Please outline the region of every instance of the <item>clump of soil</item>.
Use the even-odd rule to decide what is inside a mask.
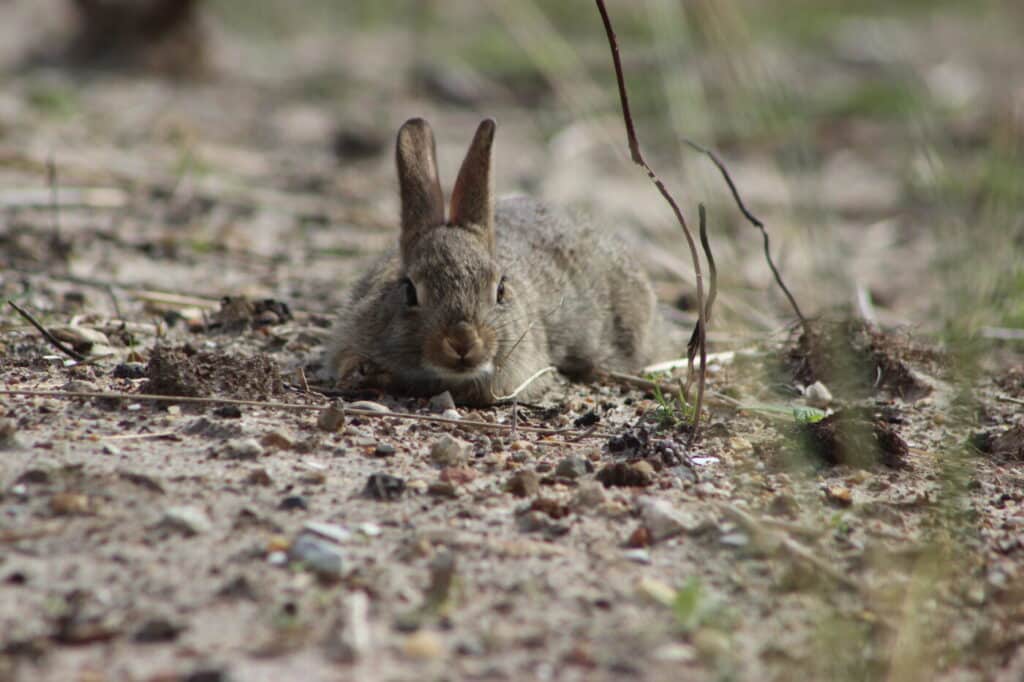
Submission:
[[[891,468],[904,468],[907,464],[908,446],[895,430],[883,421],[866,419],[859,415],[842,412],[837,412],[819,421],[798,425],[792,441],[793,445],[787,453],[791,456],[804,456],[831,466],[844,465],[866,468],[879,463]]]
[[[795,380],[805,385],[820,381],[836,392],[855,398],[867,397],[880,390],[886,390],[907,401],[916,401],[928,395],[932,388],[919,379],[906,363],[911,359],[927,359],[934,356],[933,352],[912,345],[908,340],[884,333],[863,320],[846,319],[836,321],[818,320],[810,322],[810,333],[805,332],[786,350],[786,361]]]
[[[229,332],[239,332],[249,329],[259,329],[265,327],[277,325],[293,319],[289,306],[285,303],[274,299],[265,299],[252,301],[245,297],[224,297],[221,301],[221,307],[213,316],[212,322],[207,326],[207,330],[215,330]]]
[[[975,434],[972,438],[972,444],[981,452],[1001,458],[1016,461],[1024,461],[1024,423],[1019,423],[1000,433],[997,429]]]
[[[251,400],[264,400],[283,391],[279,370],[274,360],[264,354],[242,357],[215,351],[199,352],[187,345],[176,349],[159,346],[154,348],[146,370],[148,381],[142,388],[142,392],[166,395],[195,396],[212,396]]]
[[[200,0],[72,0],[77,21],[76,30],[65,56],[67,60],[79,64],[109,68],[124,68],[150,71],[175,76],[197,76],[207,71],[207,33],[199,12]]]
[[[1006,370],[1003,374],[996,378],[996,385],[1004,392],[1012,397],[1019,397],[1024,395],[1024,366],[1017,366]]]

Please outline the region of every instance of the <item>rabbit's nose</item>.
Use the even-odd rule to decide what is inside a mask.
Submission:
[[[460,322],[451,328],[447,335],[447,341],[453,351],[461,358],[466,358],[478,343],[478,336],[474,327],[467,322]]]

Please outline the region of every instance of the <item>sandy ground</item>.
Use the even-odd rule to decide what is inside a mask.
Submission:
[[[62,15],[20,1],[0,8],[6,70],[0,102],[0,292],[86,356],[73,363],[7,305],[0,313],[0,384],[9,391],[112,392],[124,398],[0,395],[0,680],[412,680],[1020,679],[1024,669],[1022,472],[1024,371],[1013,345],[986,347],[981,356],[937,348],[932,336],[948,287],[933,264],[943,249],[923,226],[936,210],[903,181],[904,160],[883,152],[902,130],[848,119],[820,129],[821,173],[789,172],[756,144],[734,143],[732,168],[752,207],[774,220],[789,284],[809,312],[868,313],[887,330],[813,322],[822,335],[809,356],[796,344],[800,332],[761,259],[757,234],[732,217],[715,243],[723,284],[710,351],[738,351],[711,364],[706,425],[695,444],[673,399],[614,384],[560,384],[540,405],[522,405],[512,433],[512,407],[455,411],[456,423],[356,413],[365,410],[437,417],[426,401],[367,392],[346,397],[350,412],[337,429],[317,425],[327,398],[308,386],[335,307],[347,285],[396,237],[391,135],[413,113],[434,120],[443,177],[450,179],[479,117],[498,116],[499,190],[537,194],[597,216],[629,241],[655,277],[666,310],[684,335],[693,318],[686,253],[666,210],[644,176],[624,160],[614,94],[578,120],[563,110],[584,83],[521,91],[502,83],[413,77],[402,44],[411,37],[395,27],[293,37],[284,52],[213,23],[209,74],[197,79],[22,62],[29,51],[65,42]],[[974,50],[967,62],[983,85],[1004,78],[1013,51],[985,48],[986,27],[935,19],[930,36],[900,43],[917,63],[951,39]],[[716,175],[692,159],[668,175],[725,213],[731,204]],[[796,385],[809,383],[806,362],[831,391],[843,421],[819,421]],[[241,400],[239,405],[154,401],[136,396],[156,392]],[[671,147],[653,143],[653,159],[674,168]],[[804,71],[825,82],[849,73],[809,68]],[[875,307],[849,306],[860,291],[874,297]]]

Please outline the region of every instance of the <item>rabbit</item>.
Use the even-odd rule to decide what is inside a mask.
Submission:
[[[326,346],[323,367],[331,380],[371,386],[398,393],[429,397],[447,390],[459,405],[487,406],[504,399],[538,371],[552,365],[572,380],[589,380],[597,369],[635,372],[657,358],[661,336],[655,296],[648,277],[615,238],[586,222],[578,221],[531,198],[517,197],[495,201],[492,149],[496,126],[492,118],[480,122],[454,184],[447,217],[437,166],[435,140],[428,122],[414,117],[397,132],[396,155],[401,201],[401,232],[397,250],[384,256],[350,291]],[[518,394],[519,400],[536,401],[550,387],[552,376],[546,373]]]

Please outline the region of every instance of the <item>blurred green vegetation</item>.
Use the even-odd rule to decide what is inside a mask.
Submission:
[[[635,116],[647,154],[679,164],[679,140],[689,136],[738,157],[752,151],[770,153],[786,174],[819,175],[834,149],[848,147],[881,160],[901,183],[901,220],[908,230],[931,230],[936,241],[934,311],[949,324],[951,341],[986,325],[1021,326],[1024,322],[1024,124],[1000,122],[1014,115],[1008,99],[988,96],[992,83],[982,82],[967,85],[986,96],[961,102],[939,95],[928,77],[941,63],[917,63],[907,56],[906,37],[933,31],[945,21],[975,25],[994,44],[1012,45],[1024,13],[1013,0],[980,0],[971,4],[949,0],[773,0],[608,0],[620,43]],[[593,0],[529,0],[517,3],[421,0],[307,0],[300,8],[269,0],[212,0],[213,9],[228,26],[261,41],[283,40],[312,31],[336,35],[340,43],[377,32],[412,61],[465,66],[514,93],[547,88],[547,100],[527,103],[542,134],[554,135],[572,121],[618,116],[618,101],[604,33]],[[305,95],[322,101],[351,94],[350,84],[334,72],[310,74],[301,84]],[[829,217],[813,205],[793,206],[791,219],[808,235]],[[41,95],[38,106],[56,111],[65,107],[60,100]],[[848,136],[871,128],[869,149]],[[958,45],[948,56],[970,56],[972,45]],[[1002,111],[975,112],[977,105],[1004,107]],[[915,168],[923,160],[931,167],[923,177]],[[964,121],[981,118],[964,134]],[[721,207],[715,214],[735,214]]]

